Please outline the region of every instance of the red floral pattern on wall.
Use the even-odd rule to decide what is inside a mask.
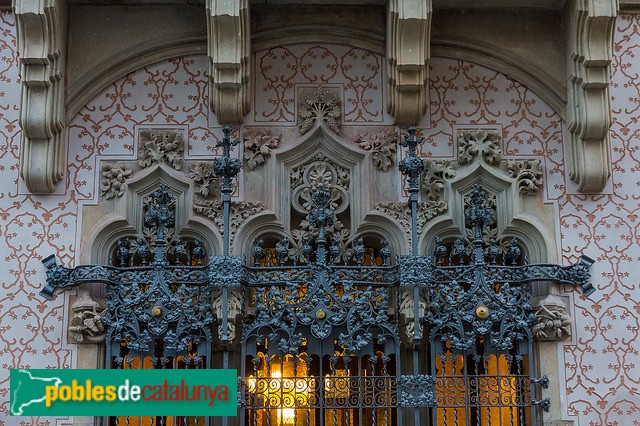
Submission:
[[[431,157],[454,157],[454,129],[474,124],[501,127],[504,137],[504,154],[511,157],[540,157],[544,159],[546,200],[557,204],[563,262],[570,263],[583,253],[596,258],[593,282],[598,291],[588,299],[573,291],[574,341],[558,344],[558,355],[564,366],[558,377],[551,371],[552,380],[560,380],[565,389],[563,415],[581,425],[640,425],[640,341],[638,334],[640,327],[640,270],[634,265],[640,261],[640,155],[638,151],[640,96],[640,16],[626,15],[617,20],[611,95],[614,121],[611,131],[613,164],[613,194],[596,195],[567,195],[566,162],[563,157],[563,124],[559,116],[529,89],[497,72],[471,63],[446,59],[432,58],[430,116],[421,132],[427,139],[422,153]],[[97,174],[100,159],[134,158],[137,129],[147,126],[183,128],[187,133],[187,157],[192,158],[214,156],[217,130],[207,108],[206,56],[178,58],[143,68],[115,82],[92,101],[67,125],[70,144],[65,188],[58,195],[36,196],[19,191],[18,162],[20,135],[18,124],[19,87],[14,18],[9,11],[0,13],[0,180],[0,255],[6,271],[0,275],[0,352],[3,368],[0,372],[0,426],[11,424],[45,424],[49,419],[8,418],[8,367],[69,368],[75,364],[74,346],[66,343],[63,306],[70,292],[62,293],[49,303],[37,296],[45,277],[41,257],[53,252],[65,265],[75,265],[81,205],[96,202]],[[382,70],[383,58],[362,50],[333,45],[319,46],[296,45],[257,53],[255,96],[260,98],[252,114],[254,122],[294,125],[296,85],[313,86],[319,83],[343,87],[344,121],[355,124],[385,123]]]
[[[570,195],[559,199],[563,257],[567,262],[575,260],[582,252],[596,259],[593,271],[593,283],[598,290],[589,300],[575,293],[575,311],[576,333],[573,344],[562,347],[566,378],[567,413],[580,425],[640,425],[640,335],[640,270],[637,266],[640,259],[640,189],[640,158],[638,151],[640,96],[640,15],[621,15],[616,22],[611,91],[613,124],[610,131],[613,166],[613,194],[599,195]]]
[[[297,44],[257,52],[254,56],[254,103],[253,112],[248,115],[248,124],[282,124],[295,125],[297,117],[297,95],[300,88],[316,87],[320,85],[334,88],[342,97],[342,120],[344,124],[364,125],[369,124],[392,124],[393,120],[386,112],[383,96],[383,88],[386,83],[383,76],[384,60],[382,56],[367,50],[338,45],[323,45]]]

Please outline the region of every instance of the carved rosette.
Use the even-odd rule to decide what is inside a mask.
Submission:
[[[100,188],[103,199],[111,199],[116,197],[120,197],[125,193],[126,185],[126,180],[132,176],[132,171],[128,166],[124,165],[106,164],[102,166],[101,182]]]
[[[149,167],[154,164],[168,164],[176,170],[181,170],[183,166],[183,152],[184,148],[182,131],[170,129],[146,129],[140,131],[139,154],[138,164],[144,168]]]
[[[306,89],[301,91],[298,104],[298,126],[301,134],[304,134],[314,126],[315,122],[319,120],[327,124],[332,131],[336,133],[340,133],[341,107],[340,98],[335,91],[319,87],[313,89]]]

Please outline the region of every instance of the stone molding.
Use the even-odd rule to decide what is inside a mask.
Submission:
[[[62,179],[64,167],[64,102],[64,77],[66,57],[67,19],[67,7],[66,0],[16,0],[15,9],[21,82],[22,88],[20,106],[20,125],[22,129],[20,160],[20,172],[29,191],[36,193],[52,193],[55,189],[55,184]]]
[[[239,124],[243,122],[244,116],[250,109],[249,80],[250,31],[249,12],[249,0],[206,0],[208,43],[209,69],[209,92],[211,109],[216,115],[218,122],[222,124]]]
[[[421,1],[403,0],[389,0],[387,8],[387,56],[388,66],[387,70],[388,80],[388,110],[398,125],[416,125],[427,111],[428,93],[428,63],[430,52],[430,38],[432,7],[430,0]]]
[[[569,3],[568,13],[569,21],[567,27],[568,65],[568,91],[567,120],[571,138],[571,157],[570,178],[578,184],[578,189],[583,192],[599,192],[603,190],[611,174],[611,166],[609,132],[611,121],[609,86],[611,74],[610,69],[612,58],[614,26],[617,12],[617,0],[574,0]]]

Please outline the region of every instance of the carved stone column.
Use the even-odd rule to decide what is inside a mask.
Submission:
[[[250,41],[249,0],[206,0],[208,41],[210,102],[211,109],[216,114],[218,122],[222,124],[239,124],[243,122],[243,117],[250,110],[249,95],[249,67]]]
[[[20,124],[22,128],[20,163],[21,176],[31,192],[53,192],[55,184],[62,178],[64,166],[64,148],[62,131],[64,127],[64,77],[67,31],[67,7],[66,0],[15,0],[15,7],[20,63],[20,73],[22,86],[20,112]]]
[[[617,13],[617,0],[573,0],[568,3],[567,47],[568,53],[568,93],[567,120],[571,137],[571,160],[570,178],[578,184],[580,192],[599,192],[604,188],[611,173],[610,142],[608,134],[611,122],[609,87],[612,55],[614,26]]]
[[[388,111],[394,116],[398,125],[417,125],[426,110],[428,99],[428,62],[430,54],[430,34],[432,7],[431,0],[389,0],[387,14],[387,54],[388,66],[387,70],[389,86]]]

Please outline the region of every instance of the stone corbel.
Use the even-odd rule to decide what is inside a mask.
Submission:
[[[561,296],[551,293],[532,303],[536,318],[536,321],[532,327],[532,333],[535,339],[542,341],[557,341],[566,339],[571,337],[571,318],[568,312],[567,303]]]
[[[613,43],[614,24],[617,14],[617,0],[574,0],[569,2],[568,45],[568,70],[569,74],[567,118],[571,135],[571,159],[570,178],[577,183],[581,192],[598,192],[603,190],[611,173],[609,130],[611,123],[609,88]]]
[[[206,0],[207,18],[209,69],[210,105],[220,124],[239,124],[243,122],[243,117],[249,110],[249,59],[250,51],[249,0]]]
[[[21,175],[30,191],[38,193],[49,193],[54,191],[55,184],[62,178],[64,166],[64,148],[62,131],[64,127],[64,73],[67,30],[67,7],[66,0],[16,0],[15,4],[21,83],[20,123],[22,130],[20,161]]]
[[[85,343],[94,344],[104,342],[106,334],[106,329],[102,321],[102,317],[106,309],[100,303],[93,299],[87,289],[81,288],[78,294],[78,299],[71,305],[72,317],[69,324],[69,336],[77,343]]]
[[[388,83],[389,89],[388,110],[390,114],[394,116],[397,124],[402,125],[417,125],[426,112],[428,97],[428,62],[430,53],[430,32],[432,8],[431,0],[389,0],[387,14],[387,35]]]

